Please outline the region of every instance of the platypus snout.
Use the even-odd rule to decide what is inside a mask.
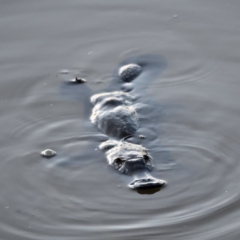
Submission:
[[[163,180],[150,177],[148,178],[143,178],[135,180],[131,183],[128,186],[133,189],[143,189],[156,188],[160,188],[162,187],[167,183]]]

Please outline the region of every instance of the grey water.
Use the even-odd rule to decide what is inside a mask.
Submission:
[[[240,170],[240,70],[239,66],[240,58],[240,2],[236,0],[213,0],[209,1],[185,0],[174,1],[142,0],[103,1],[91,0],[41,0],[0,0],[0,171],[0,239],[7,240],[17,239],[98,240],[116,239],[127,240],[211,239],[234,240],[240,238],[240,188],[239,184]],[[142,76],[148,83],[142,90],[136,80],[134,94],[139,94],[136,105],[141,121],[140,132],[147,138],[135,140],[148,149],[154,160],[154,176],[167,180],[167,187],[153,194],[140,194],[127,188],[128,177],[120,175],[107,165],[105,157],[97,146],[108,138],[90,123],[89,118],[92,106],[88,99],[92,93],[99,93],[115,87],[113,74],[119,64],[128,59],[147,54],[161,56],[166,60],[166,65],[159,75],[154,77],[149,72]],[[76,76],[86,78],[86,84],[68,87],[63,83]],[[58,154],[52,159],[43,159],[39,153],[46,148],[53,148]]]

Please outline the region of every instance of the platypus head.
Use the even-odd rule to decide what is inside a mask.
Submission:
[[[154,178],[148,174],[153,169],[153,163],[152,158],[148,152],[147,149],[140,145],[135,144],[123,141],[110,140],[105,142],[100,145],[100,149],[106,150],[106,154],[107,158],[109,164],[122,173],[134,176],[135,178],[133,182],[129,184],[129,187],[134,189],[149,188],[157,188],[161,187],[165,185],[165,181]]]

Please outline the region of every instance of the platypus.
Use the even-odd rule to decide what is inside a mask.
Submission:
[[[91,122],[97,126],[106,135],[111,139],[100,144],[99,148],[104,151],[105,151],[108,163],[123,174],[133,175],[134,179],[128,186],[133,189],[137,189],[160,188],[167,183],[163,180],[154,178],[149,173],[153,167],[153,160],[146,148],[138,144],[127,142],[127,138],[135,134],[139,127],[139,117],[134,105],[135,100],[134,93],[140,94],[137,91],[144,87],[143,83],[138,82],[138,79],[143,80],[141,75],[150,70],[152,66],[157,67],[159,63],[155,60],[158,58],[151,58],[152,62],[148,63],[149,57],[144,56],[136,58],[133,58],[121,64],[116,72],[115,78],[123,85],[128,86],[122,89],[126,91],[117,91],[105,92],[93,95],[91,98],[91,102],[93,105],[92,113],[90,117]],[[163,66],[159,65],[159,73]],[[139,84],[141,86],[134,87]]]

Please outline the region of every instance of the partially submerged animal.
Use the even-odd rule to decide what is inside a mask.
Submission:
[[[145,147],[125,141],[128,136],[133,136],[139,127],[139,118],[133,104],[134,100],[132,94],[120,91],[114,91],[112,92],[108,92],[92,95],[91,100],[92,104],[94,105],[90,119],[100,130],[111,138],[111,139],[99,145],[100,149],[105,151],[107,158],[109,164],[119,171],[126,174],[133,175],[135,178],[133,182],[129,184],[129,187],[134,189],[151,188],[159,188],[165,185],[165,181],[152,177],[149,173],[153,167],[152,158]],[[131,63],[121,66],[118,71],[118,76],[123,83],[130,82],[143,73],[145,63],[142,60],[142,64]]]

